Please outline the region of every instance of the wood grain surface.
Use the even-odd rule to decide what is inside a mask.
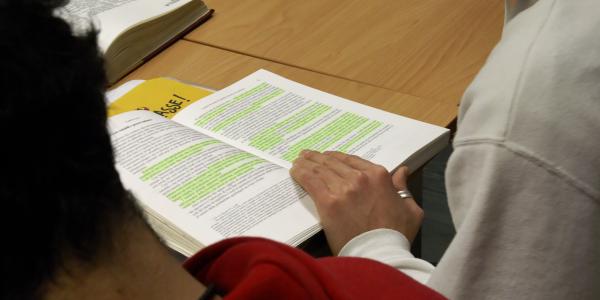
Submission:
[[[321,90],[377,108],[440,126],[448,126],[456,116],[456,105],[422,98],[378,87],[315,72],[215,48],[187,41],[179,41],[117,83],[115,87],[129,80],[136,79],[148,79],[158,77],[172,77],[183,81],[202,85],[214,89],[220,89],[227,86],[261,68],[269,70],[290,79]]]
[[[219,48],[332,76],[452,105],[457,105],[465,89],[484,62],[491,49],[500,37],[503,20],[503,0],[279,0],[205,0],[208,6],[216,10],[213,18],[187,35],[185,39]]]

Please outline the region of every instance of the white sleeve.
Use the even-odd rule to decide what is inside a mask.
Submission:
[[[339,256],[349,256],[366,258],[375,260],[393,267],[425,285],[434,269],[433,265],[421,259],[415,258],[410,251],[410,244],[406,237],[400,232],[390,229],[381,228],[369,231],[355,237],[347,243],[340,251]]]

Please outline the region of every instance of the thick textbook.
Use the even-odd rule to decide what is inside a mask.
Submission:
[[[167,45],[210,17],[213,12],[200,0],[104,0],[100,1],[84,0],[71,0],[65,8],[57,13],[69,21],[76,30],[88,28],[93,25],[99,32],[98,43],[105,56],[107,77],[110,83],[115,82]]]
[[[148,215],[151,224],[171,247],[188,256],[204,246],[232,236],[262,236],[293,245],[301,243],[320,230],[318,216],[309,195],[288,175],[291,163],[303,149],[340,151],[357,155],[382,165],[391,171],[405,163],[414,171],[447,145],[450,133],[446,129],[376,109],[305,86],[264,70],[260,70],[215,93],[165,78],[130,82],[110,93],[109,127],[116,156],[116,164],[124,184],[136,197]]]

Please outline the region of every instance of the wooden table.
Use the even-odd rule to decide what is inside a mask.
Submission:
[[[347,98],[364,104],[440,126],[445,126],[453,120],[456,113],[456,106],[413,96],[398,92],[324,74],[232,52],[187,41],[178,41],[147,63],[143,65],[120,81],[117,85],[133,79],[147,79],[164,76],[202,85],[214,89],[220,89],[227,86],[261,68],[269,70],[293,80],[339,96]]]
[[[203,0],[216,11],[213,18],[186,36],[187,40],[212,47],[314,72],[359,83],[364,87],[370,86],[415,97],[457,106],[465,89],[484,62],[489,52],[500,37],[503,19],[503,0],[270,0]],[[453,112],[444,119],[453,119],[457,114]]]
[[[302,0],[203,0],[216,11],[212,18],[122,80],[115,87],[130,79],[168,76],[218,89],[225,87],[260,68],[264,68],[299,82],[358,102],[440,126],[448,127],[456,118],[458,105],[462,94],[500,36],[503,17],[502,0]]]

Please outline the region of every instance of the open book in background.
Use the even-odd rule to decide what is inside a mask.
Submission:
[[[107,76],[110,84],[115,82],[144,61],[181,36],[210,17],[213,12],[200,0],[103,0],[99,1],[85,0],[71,0],[65,8],[58,13],[67,20],[77,29],[84,29],[89,27],[90,23],[99,31],[98,43],[105,56]]]
[[[379,110],[310,88],[264,70],[259,70],[225,89],[214,92],[166,79],[130,82],[110,93],[109,126],[116,155],[116,163],[124,185],[133,192],[146,212],[152,225],[171,248],[190,256],[202,247],[228,237],[246,235],[266,237],[297,246],[320,230],[318,219],[311,199],[289,176],[290,164],[304,148],[320,151],[336,150],[357,155],[382,165],[391,171],[404,163],[414,171],[447,145],[450,132],[446,129]]]

